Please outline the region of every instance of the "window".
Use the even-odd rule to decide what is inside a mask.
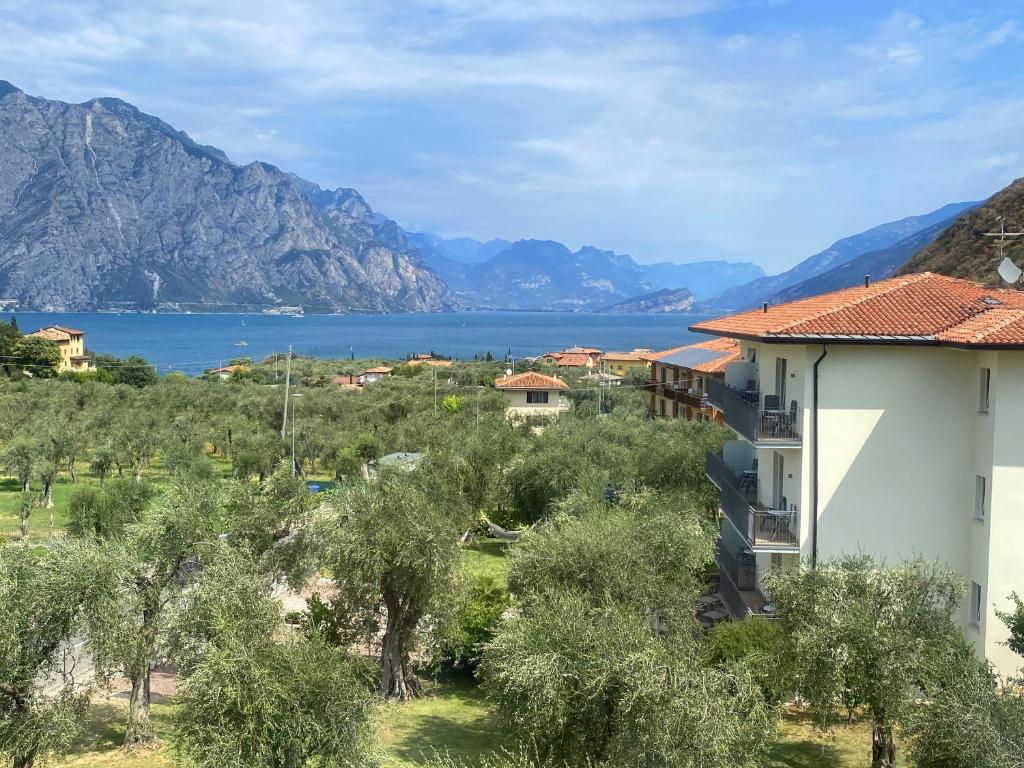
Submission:
[[[776,370],[775,393],[779,398],[780,407],[784,407],[786,402],[787,366],[787,360],[784,358],[776,358]]]
[[[527,391],[527,404],[547,404],[549,401],[549,392],[545,391]]]
[[[987,490],[987,478],[978,474],[976,477],[975,505],[974,518],[978,521],[983,522],[985,518]]]
[[[983,366],[980,370],[979,397],[979,403],[978,407],[979,413],[988,413],[990,405],[990,397],[991,369]]]
[[[970,623],[975,626],[980,626],[982,615],[982,588],[980,584],[973,582],[971,583],[970,604]]]
[[[666,400],[659,400],[659,415],[665,418],[666,414]]]
[[[664,384],[665,382],[666,384],[666,369],[663,365],[660,368],[660,383]]]

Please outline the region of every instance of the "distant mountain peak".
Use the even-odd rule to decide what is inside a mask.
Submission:
[[[2,99],[6,96],[13,93],[24,93],[21,90],[8,81],[4,80],[0,80],[0,99]]]

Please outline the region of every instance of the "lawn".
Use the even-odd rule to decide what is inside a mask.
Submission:
[[[459,676],[437,681],[425,681],[429,696],[405,704],[391,703],[385,704],[378,716],[378,733],[383,747],[395,766],[417,766],[436,754],[446,755],[473,764],[483,756],[508,744],[496,715],[485,699],[482,692],[471,678]]]
[[[497,539],[486,539],[480,538],[473,546],[465,548],[466,567],[468,572],[473,576],[482,575],[491,575],[502,583],[506,580],[507,562],[505,558],[509,542]]]
[[[839,726],[830,734],[824,734],[815,728],[806,716],[788,713],[784,717],[780,726],[779,737],[771,752],[769,765],[773,768],[868,768],[871,763],[871,736],[870,723],[861,719],[852,724]],[[897,735],[897,766],[908,766],[904,753],[906,745]]]
[[[127,713],[127,703],[125,699],[116,697],[97,701],[91,707],[91,718],[85,731],[75,744],[71,755],[55,764],[67,768],[170,768],[174,764],[165,745],[151,751],[128,754],[121,750]],[[173,706],[166,703],[153,703],[152,712],[155,729],[159,737],[165,737],[169,731]]]

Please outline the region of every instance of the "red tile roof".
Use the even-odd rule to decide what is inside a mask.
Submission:
[[[393,368],[386,366],[376,366],[378,367],[373,367],[364,371],[364,375],[369,374],[389,374],[393,372]]]
[[[495,381],[495,387],[499,389],[520,389],[545,390],[568,389],[568,384],[557,378],[534,372],[527,372],[500,378]]]
[[[1024,294],[1015,290],[997,289],[973,282],[931,273],[921,273],[888,279],[866,287],[860,286],[759,309],[695,324],[690,330],[718,335],[772,341],[875,341],[940,344],[956,346],[1024,346]]]
[[[589,354],[577,353],[563,353],[557,359],[557,365],[560,367],[586,367],[588,363],[592,364],[593,360]]]

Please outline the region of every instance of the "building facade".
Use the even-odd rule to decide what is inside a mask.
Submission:
[[[649,374],[650,363],[647,358],[653,351],[649,349],[635,349],[630,352],[607,352],[601,357],[602,371],[621,377],[627,377],[633,374]]]
[[[503,392],[508,400],[507,415],[511,418],[546,417],[554,417],[569,409],[569,403],[561,392],[569,388],[565,382],[557,378],[534,372],[527,372],[499,378],[495,382],[495,388]]]
[[[650,395],[650,413],[652,417],[667,418],[680,418],[688,420],[720,420],[720,413],[713,408],[708,396],[709,381],[723,379],[726,367],[739,358],[739,344],[733,339],[714,339],[712,340],[650,353],[645,356],[651,367],[646,387]]]
[[[707,474],[721,491],[722,530],[718,554],[723,594],[733,614],[773,610],[763,579],[770,570],[818,563],[845,554],[866,553],[891,563],[920,555],[954,569],[963,576],[968,592],[958,623],[979,652],[1005,673],[1015,671],[1022,661],[1004,645],[1009,633],[995,612],[1008,607],[1009,594],[1024,587],[1024,439],[1024,295],[925,272],[697,324],[692,330],[738,338],[739,358],[726,368],[723,380],[711,382],[708,397],[738,438],[707,458]]]
[[[57,325],[53,325],[39,329],[28,335],[47,339],[56,343],[59,349],[60,355],[57,367],[58,372],[71,371],[89,371],[89,358],[85,355],[84,346],[84,331]]]

